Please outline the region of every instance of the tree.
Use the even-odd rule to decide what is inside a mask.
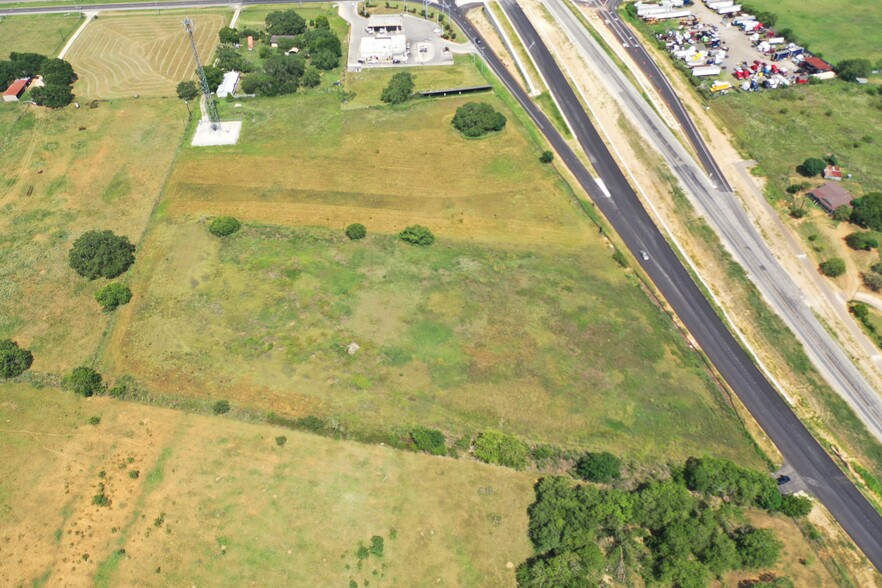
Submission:
[[[41,66],[40,73],[46,85],[69,85],[75,82],[78,78],[71,64],[63,59],[56,58],[46,59]]]
[[[413,93],[414,83],[412,74],[402,71],[394,74],[382,92],[380,97],[381,101],[390,104],[400,104],[405,102],[410,99]]]
[[[801,167],[798,171],[803,175],[807,177],[814,177],[821,174],[827,166],[823,160],[818,158],[808,158],[802,163]]]
[[[85,233],[77,239],[69,253],[69,264],[77,273],[91,280],[101,277],[108,278],[114,278],[125,272],[135,261],[134,252],[136,247],[124,236],[117,236],[110,230],[100,231],[93,230]]]
[[[131,300],[132,294],[130,289],[124,285],[119,283],[110,283],[98,290],[95,295],[96,300],[102,307],[106,311],[112,311],[121,305],[125,305]]]
[[[364,225],[359,223],[350,224],[346,229],[345,233],[350,240],[357,240],[362,239],[367,235],[366,229]]]
[[[338,58],[342,56],[342,44],[339,38],[330,29],[313,29],[306,32],[302,37],[302,45],[311,56],[320,52],[326,51]]]
[[[62,384],[65,388],[85,397],[90,397],[103,392],[104,388],[101,374],[89,367],[83,366],[75,368],[63,378]]]
[[[195,81],[181,81],[177,86],[176,91],[179,98],[186,101],[193,100],[199,97],[200,91]]]
[[[851,233],[845,237],[845,242],[851,249],[868,251],[879,246],[878,241],[873,232],[867,231],[860,231]]]
[[[498,464],[520,470],[526,468],[529,452],[529,448],[526,443],[513,436],[496,431],[487,431],[480,434],[475,441],[474,453],[477,458],[487,463]]]
[[[218,67],[211,65],[203,66],[203,69],[210,91],[215,91],[222,82],[223,81],[224,71]]]
[[[45,86],[33,88],[30,93],[31,98],[36,104],[54,109],[61,108],[71,103],[74,97],[69,85],[46,85]]]
[[[435,238],[431,231],[426,227],[419,225],[414,225],[407,227],[399,233],[399,238],[408,243],[421,246],[429,246],[434,242]]]
[[[855,81],[858,77],[867,77],[870,73],[872,69],[872,65],[868,59],[860,58],[842,60],[836,65],[835,70],[840,79],[851,82]]]
[[[855,199],[852,203],[852,209],[850,221],[860,226],[878,231],[882,231],[882,193],[878,192],[871,192],[860,198]]]
[[[13,378],[18,376],[30,368],[33,362],[33,355],[29,350],[19,347],[17,342],[8,339],[4,339],[0,341],[0,378]]]
[[[429,453],[433,455],[447,455],[446,439],[443,432],[433,429],[418,426],[411,429],[409,433],[410,438],[414,446],[417,450]]]
[[[318,69],[327,71],[336,68],[339,64],[340,56],[328,50],[323,50],[311,55],[311,63]]]
[[[813,507],[812,501],[806,497],[791,495],[785,495],[782,499],[782,504],[780,508],[780,513],[793,517],[798,517],[807,516],[811,511]]]
[[[735,539],[743,568],[750,569],[769,567],[776,563],[783,545],[781,541],[777,539],[772,531],[768,529],[759,529],[749,527],[738,530]]]
[[[296,41],[294,37],[284,37],[277,40],[277,47],[281,53],[286,53],[292,49],[297,45]]]
[[[554,160],[554,155],[552,151],[546,150],[541,154],[539,159],[541,163],[549,164]]]
[[[12,73],[14,78],[34,77],[40,73],[47,57],[43,55],[35,53],[25,53],[11,52],[9,55],[9,60],[12,65]]]
[[[250,72],[253,68],[252,64],[234,47],[230,45],[221,45],[216,49],[215,66],[224,72],[234,71],[243,72]],[[213,90],[218,86],[211,86]]]
[[[227,27],[223,27],[218,31],[219,39],[220,43],[225,44],[238,44],[240,37],[239,32],[234,28]]]
[[[275,55],[265,60],[263,68],[265,73],[274,79],[280,89],[285,87],[289,84],[293,85],[294,91],[299,84],[300,78],[306,70],[306,61],[301,55]],[[279,92],[282,93],[291,93],[289,92]]]
[[[823,274],[829,277],[837,277],[843,275],[846,271],[846,264],[844,259],[836,257],[838,258],[831,258],[820,263],[819,268]]]
[[[330,30],[330,25],[329,21],[327,17],[323,15],[320,15],[315,18],[315,29],[325,29]]]
[[[607,483],[620,477],[621,461],[618,457],[608,452],[603,452],[595,453],[589,452],[578,461],[575,467],[575,471],[582,479],[594,482],[603,483]]]
[[[240,85],[241,90],[246,94],[254,94],[260,96],[273,96],[278,94],[278,89],[274,79],[266,74],[261,72],[256,72],[248,75],[243,78]]]
[[[209,226],[209,232],[218,237],[226,237],[238,231],[241,227],[241,223],[236,218],[228,216],[220,216],[213,219]]]
[[[850,220],[852,212],[852,208],[847,205],[842,205],[835,209],[833,213],[832,217],[834,221],[841,222]]]
[[[317,68],[313,66],[310,66],[306,68],[300,81],[303,86],[308,88],[317,87],[321,82],[321,74]]]
[[[265,19],[266,31],[271,35],[298,35],[306,32],[306,21],[298,14],[292,10],[286,10],[284,11],[275,11],[268,14]]]
[[[494,110],[490,105],[485,103],[469,102],[459,107],[452,121],[453,126],[467,137],[478,137],[492,131],[499,131],[503,129],[506,123],[506,119],[504,115]]]
[[[849,311],[857,318],[862,321],[868,320],[869,316],[869,308],[867,304],[860,302],[853,302],[849,304]]]
[[[866,287],[875,292],[879,292],[882,288],[882,277],[879,273],[873,272],[862,272],[860,275],[862,279],[862,282]]]

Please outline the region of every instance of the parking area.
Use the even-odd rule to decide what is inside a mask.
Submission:
[[[453,65],[453,55],[457,53],[466,53],[475,51],[470,44],[459,44],[441,38],[442,30],[437,22],[428,20],[405,14],[395,15],[401,24],[400,28],[393,31],[379,30],[369,26],[370,20],[357,13],[357,2],[342,2],[339,9],[340,15],[350,23],[350,39],[347,66],[350,71],[358,71],[363,68],[371,68],[431,65]]]

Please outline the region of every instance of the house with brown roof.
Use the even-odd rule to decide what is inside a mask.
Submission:
[[[829,213],[831,214],[838,208],[844,205],[849,205],[854,198],[850,193],[839,184],[832,182],[828,182],[823,185],[808,192],[807,196]]]
[[[3,102],[11,102],[18,101],[20,97],[25,91],[27,89],[30,78],[23,78],[13,81],[12,84],[3,92]]]

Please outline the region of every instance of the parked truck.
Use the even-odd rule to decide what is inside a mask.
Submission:
[[[706,66],[696,67],[692,69],[692,75],[699,77],[711,76],[715,76],[720,74],[722,70],[719,66],[712,65],[710,66]]]

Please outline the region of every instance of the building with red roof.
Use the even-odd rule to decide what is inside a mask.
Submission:
[[[807,56],[803,61],[801,67],[812,74],[824,73],[833,71],[833,66],[817,56]]]
[[[18,101],[20,96],[22,95],[27,88],[30,78],[22,78],[16,80],[7,88],[3,94],[3,98],[4,102],[9,102]]]

